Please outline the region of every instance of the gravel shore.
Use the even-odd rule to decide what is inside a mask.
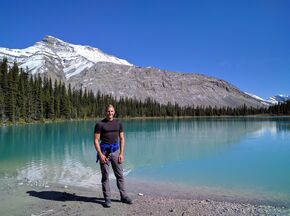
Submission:
[[[134,203],[131,205],[121,203],[116,195],[114,197],[112,201],[112,208],[103,208],[103,199],[93,196],[93,193],[82,193],[76,194],[74,191],[66,192],[46,191],[36,192],[29,191],[28,194],[42,200],[42,201],[29,206],[30,215],[92,215],[163,215],[161,216],[168,215],[233,215],[237,216],[242,215],[290,215],[290,210],[285,208],[269,206],[245,204],[234,203],[209,200],[189,200],[158,196],[154,196],[144,195],[142,196],[131,194],[134,199]]]
[[[243,215],[247,216],[256,215],[290,215],[290,208],[280,203],[277,204],[268,202],[255,202],[248,200],[235,200],[228,197],[234,197],[234,195],[228,194],[227,198],[224,199],[218,196],[214,196],[200,192],[187,191],[186,193],[179,188],[170,191],[167,187],[162,188],[160,185],[152,185],[148,190],[148,185],[141,183],[134,185],[130,182],[129,196],[133,198],[134,202],[132,205],[121,203],[116,189],[111,181],[113,194],[111,208],[103,208],[103,202],[104,202],[101,188],[83,188],[60,185],[46,185],[12,184],[8,180],[7,183],[2,185],[0,197],[0,216],[13,215],[44,216],[55,215],[59,216],[66,215],[70,215],[74,216],[81,215],[87,216],[94,215],[155,215],[159,216],[170,215],[233,215],[238,216]]]

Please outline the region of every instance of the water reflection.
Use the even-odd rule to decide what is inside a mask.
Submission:
[[[0,168],[0,175],[14,175],[24,168],[28,170],[29,166],[32,170],[36,166],[40,166],[39,170],[43,168],[42,163],[51,169],[51,167],[58,166],[66,167],[67,161],[79,161],[85,168],[93,163],[92,157],[95,157],[94,149],[92,143],[92,132],[93,122],[70,122],[68,123],[62,123],[39,125],[30,125],[13,127],[1,128],[0,143],[0,159],[1,163]],[[75,163],[71,163],[73,167]],[[35,174],[39,171],[35,170]]]
[[[233,145],[237,145],[250,134],[254,133],[258,134],[276,126],[276,122],[267,122],[253,121],[252,119],[216,118],[206,119],[208,118],[195,118],[197,119],[177,120],[153,120],[129,122],[127,124],[126,139],[130,146],[127,150],[127,154],[129,155],[129,160],[132,166],[141,165],[164,164],[173,161],[178,161],[191,160],[205,157],[209,157],[216,154],[220,154]]]
[[[239,145],[245,140],[249,138],[259,138],[268,134],[277,135],[283,133],[288,135],[290,128],[290,123],[289,118],[192,118],[194,119],[158,120],[124,120],[126,145],[126,160],[125,169],[128,174],[132,168],[135,171],[143,167],[155,167],[169,164],[215,157],[220,156]],[[64,184],[71,184],[81,186],[95,185],[99,182],[100,174],[95,162],[95,152],[93,144],[93,132],[95,121],[77,121],[72,122],[38,125],[31,125],[0,128],[0,177],[7,176],[17,176],[18,180],[25,179],[33,181],[57,182]],[[173,172],[170,169],[168,173]],[[161,172],[160,175],[166,175]]]

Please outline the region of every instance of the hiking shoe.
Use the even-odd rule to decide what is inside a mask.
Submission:
[[[127,196],[121,198],[121,202],[128,204],[133,204],[133,202],[131,198]]]
[[[111,200],[109,199],[105,199],[105,201],[103,205],[104,207],[109,208],[111,207]]]

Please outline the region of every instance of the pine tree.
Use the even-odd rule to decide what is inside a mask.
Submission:
[[[61,117],[64,117],[68,119],[70,118],[69,105],[69,101],[68,96],[66,90],[65,84],[64,83],[60,83],[60,113]]]
[[[34,99],[34,81],[32,76],[30,76],[29,79],[26,91],[27,91],[27,96],[26,111],[27,115],[26,120],[27,122],[31,122],[31,121],[34,117],[35,112]]]
[[[42,78],[38,75],[35,81],[35,96],[36,114],[36,120],[40,120],[42,121],[44,117],[44,104],[43,106],[44,98],[42,82]]]
[[[48,79],[49,78],[45,77],[43,79],[43,88],[42,86],[43,92],[43,106],[44,118],[48,119],[49,115],[49,107],[50,99],[49,84]]]
[[[4,94],[3,79],[4,75],[2,69],[3,66],[1,65],[4,64],[4,61],[1,61],[0,64],[0,123],[3,123],[5,118],[4,111],[5,111],[4,107],[5,109],[4,104],[5,106],[4,102],[4,98],[5,96]]]
[[[67,93],[68,99],[68,103],[69,117],[72,118],[73,118],[73,95],[71,87],[71,84],[69,84]]]
[[[1,116],[2,122],[5,122],[7,119],[7,103],[4,103],[7,101],[8,95],[8,63],[7,58],[4,58],[1,64],[0,71],[0,85],[2,90],[1,97],[2,102],[1,109]]]
[[[10,122],[15,123],[16,123],[16,93],[17,93],[15,77],[18,69],[17,65],[14,64],[12,68],[12,69],[9,70],[7,80],[8,85],[7,88],[6,100],[7,104],[6,110],[6,114]]]
[[[19,107],[20,113],[19,117],[22,119],[26,119],[27,117],[27,108],[28,92],[27,93],[28,85],[28,74],[26,73],[21,69],[19,79],[18,91],[18,95],[17,106]]]
[[[48,113],[48,118],[54,120],[55,118],[55,104],[54,106],[55,101],[54,97],[54,93],[52,85],[52,81],[50,77],[48,86],[49,94],[49,98]]]
[[[60,93],[59,86],[57,80],[55,80],[54,85],[54,104],[55,116],[56,118],[60,118]]]

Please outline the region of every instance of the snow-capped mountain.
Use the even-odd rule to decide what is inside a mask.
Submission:
[[[285,102],[289,100],[290,100],[290,96],[286,95],[282,95],[282,94],[274,96],[269,97],[268,99],[264,99],[260,97],[250,93],[244,92],[254,98],[257,98],[255,99],[262,101],[260,102],[264,104],[265,105],[274,105],[279,103],[280,102]]]
[[[41,76],[47,76],[55,80],[60,80],[67,84],[71,84],[71,88],[84,88],[91,90],[95,93],[99,91],[105,94],[110,94],[117,98],[123,97],[134,98],[143,101],[149,97],[157,101],[162,104],[172,103],[176,103],[182,106],[196,106],[239,107],[245,105],[253,107],[260,107],[266,105],[259,100],[246,94],[231,84],[223,80],[199,74],[189,73],[182,73],[172,72],[151,67],[144,68],[132,65],[128,61],[106,54],[99,49],[88,46],[76,45],[68,43],[51,36],[47,36],[32,46],[25,49],[16,49],[0,48],[0,60],[6,57],[10,65],[15,61],[25,70],[32,74],[41,74]]]
[[[280,102],[285,102],[289,100],[290,100],[290,96],[281,94],[274,96],[268,98],[267,101],[272,104],[278,104]]]
[[[71,44],[51,36],[47,36],[41,41],[36,43],[32,46],[24,49],[16,49],[0,48],[0,57],[7,57],[8,61],[11,65],[15,60],[23,69],[28,69],[32,74],[49,72],[53,70],[58,77],[62,77],[63,74],[67,79],[91,67],[95,64],[99,62],[106,62],[131,66],[133,65],[125,60],[106,54],[99,49],[88,46],[84,46]]]

